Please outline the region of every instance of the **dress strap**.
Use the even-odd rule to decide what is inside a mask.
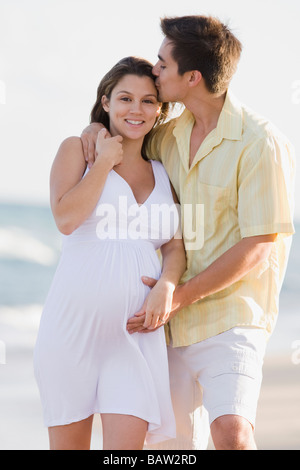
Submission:
[[[162,163],[158,161],[154,160],[151,160],[151,162],[155,178],[155,183],[157,187],[161,187],[168,191],[172,198],[173,200],[173,192],[172,194],[171,184],[167,173]]]

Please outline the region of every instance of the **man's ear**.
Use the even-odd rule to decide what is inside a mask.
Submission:
[[[107,97],[105,96],[107,95],[103,95],[101,99],[101,103],[104,110],[104,111],[109,112],[109,101]]]
[[[198,85],[202,79],[202,75],[200,71],[196,70],[194,70],[190,72],[189,82],[189,86],[192,87],[194,87]]]

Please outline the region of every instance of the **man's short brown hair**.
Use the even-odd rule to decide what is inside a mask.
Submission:
[[[196,70],[200,71],[204,79],[208,91],[212,93],[220,93],[226,91],[230,81],[235,73],[242,49],[242,45],[225,24],[221,23],[217,18],[202,16],[183,16],[185,17],[165,18],[161,19],[161,27],[164,34],[173,44],[172,55],[178,66],[178,73],[181,75],[188,71]]]

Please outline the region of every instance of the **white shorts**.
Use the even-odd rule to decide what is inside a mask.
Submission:
[[[237,327],[198,343],[185,347],[168,347],[168,352],[172,398],[176,419],[176,438],[162,443],[160,449],[206,449],[209,436],[209,425],[217,418],[224,415],[232,414],[241,416],[248,420],[254,428],[258,400],[260,392],[262,377],[262,368],[266,345],[266,335],[263,329],[248,327]]]

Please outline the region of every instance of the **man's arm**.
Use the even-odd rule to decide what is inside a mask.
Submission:
[[[216,293],[230,286],[244,277],[253,269],[269,257],[272,247],[273,242],[276,240],[277,234],[270,234],[245,238],[227,251],[202,272],[182,285],[182,289],[177,298],[178,305],[176,311],[186,306],[194,303],[208,296]]]
[[[96,123],[92,123],[88,126],[82,131],[81,138],[84,156],[84,158],[89,168],[91,168],[95,161],[96,157],[96,144],[99,131],[105,127],[103,124],[94,122]],[[106,136],[110,137],[109,131]]]
[[[91,168],[95,161],[96,155],[95,151],[97,139],[98,134],[100,130],[104,128],[103,124],[95,122],[87,126],[82,132],[80,137],[82,142],[83,151],[85,160],[89,168]],[[177,119],[172,119],[166,123],[158,125],[153,128],[147,140],[146,152],[149,158],[153,158],[160,159],[160,143],[167,130],[169,126],[174,126],[175,120]]]
[[[276,240],[277,234],[270,234],[245,238],[228,250],[203,271],[185,283],[178,286],[174,291],[172,308],[168,320],[172,319],[179,310],[200,300],[208,296],[216,293],[230,286],[244,277],[253,269],[269,257],[272,247],[273,242]],[[142,316],[140,311],[139,316],[131,318],[128,322],[127,328],[130,333],[138,331],[143,332],[148,331],[143,327]],[[150,278],[143,278],[143,282],[148,286],[153,287],[156,281]]]

